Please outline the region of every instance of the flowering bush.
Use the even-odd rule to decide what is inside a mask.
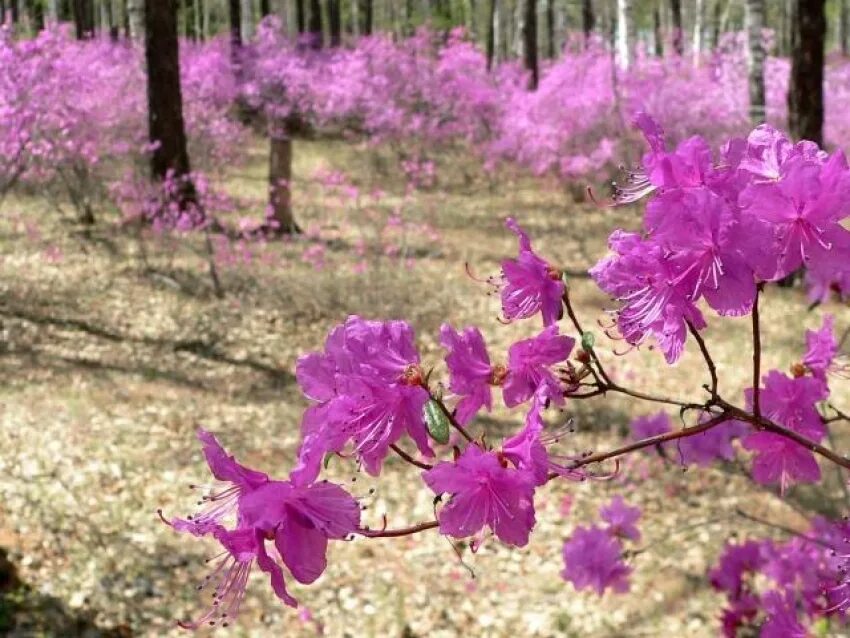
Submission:
[[[323,350],[301,356],[295,369],[298,382],[310,405],[303,415],[297,462],[286,478],[278,481],[234,461],[208,431],[198,435],[213,476],[225,485],[201,497],[202,510],[186,519],[163,519],[177,531],[218,541],[223,556],[201,589],[213,587],[212,605],[188,627],[231,623],[242,599],[252,564],[268,574],[273,590],[286,605],[298,605],[286,589],[283,568],[299,583],[313,583],[325,569],[328,540],[408,536],[433,530],[453,539],[468,539],[473,550],[493,536],[507,546],[527,546],[537,521],[535,499],[550,481],[600,480],[617,473],[621,456],[653,449],[684,464],[703,466],[751,452],[753,481],[780,487],[821,480],[820,459],[850,470],[848,458],[821,444],[830,425],[849,418],[841,412],[825,417],[832,388],[844,369],[832,317],[826,316],[822,329],[805,334],[806,352],[787,374],[775,369],[763,374],[760,305],[767,285],[804,266],[821,282],[815,293],[847,295],[843,270],[850,259],[843,220],[850,216],[850,170],[840,150],[830,156],[809,142],[794,144],[767,124],[726,143],[717,157],[703,137],[693,137],[668,150],[661,127],[646,114],[635,119],[650,148],[623,199],[630,202],[649,194],[642,233],[612,232],[611,253],[590,270],[597,284],[619,303],[604,334],[637,349],[650,340],[673,365],[691,340],[705,360],[707,381],[704,397],[674,398],[633,390],[614,380],[598,356],[594,334],[585,330],[572,305],[569,281],[533,248],[531,240],[515,219],[506,225],[519,239],[518,256],[502,261],[501,274],[487,280],[500,294],[504,322],[541,320],[543,330],[508,347],[505,364],[495,362],[478,327],[441,327],[448,379],[437,383],[433,367],[421,361],[412,327],[404,321],[375,321],[352,316],[329,332]],[[744,626],[760,627],[761,636],[805,635],[805,626],[824,616],[840,621],[850,605],[846,524],[814,519],[809,533],[789,542],[753,541],[728,547],[710,581],[729,598],[722,622],[728,636]],[[361,522],[359,500],[320,476],[330,456],[340,456],[378,478],[388,455],[397,455],[412,467],[435,498],[435,519],[400,528],[370,527]],[[578,589],[627,591],[633,556],[623,545],[640,541],[640,511],[617,496],[599,511],[601,523],[577,527],[563,546],[563,577]],[[602,399],[611,393],[678,408],[685,427],[674,428],[665,412],[633,422],[631,443],[602,452],[569,451],[569,428],[549,428],[546,412],[567,402]],[[717,369],[704,336],[707,309],[722,317],[750,316],[753,336],[752,386],[739,403],[721,395]],[[500,389],[505,406],[525,413],[515,431],[499,441],[478,424],[477,414],[492,407],[494,389]]]

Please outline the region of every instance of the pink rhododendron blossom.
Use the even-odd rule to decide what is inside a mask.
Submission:
[[[504,384],[503,393],[505,404],[509,407],[514,407],[530,399],[536,394],[559,405],[564,403],[564,387],[550,367],[567,360],[576,341],[571,337],[558,334],[558,325],[550,325],[535,337],[516,342],[509,348],[507,376]]]
[[[531,317],[538,313],[542,314],[544,326],[550,326],[563,315],[562,299],[565,288],[560,272],[542,259],[533,251],[529,237],[513,218],[509,218],[505,223],[519,238],[519,253],[517,259],[507,259],[502,262],[502,280],[500,288],[503,316],[509,321]]]
[[[432,455],[422,414],[429,393],[422,387],[422,376],[412,330],[405,322],[373,322],[352,316],[329,333],[324,352],[305,355],[299,359],[296,368],[296,377],[305,395],[316,403],[305,412],[302,422],[303,441],[299,453],[299,464],[292,473],[293,481],[311,483],[318,474],[324,455],[330,452],[343,452],[349,442],[353,442],[353,452],[363,463],[368,472],[377,475],[391,445],[408,433],[423,454]]]
[[[806,350],[802,363],[816,378],[826,382],[827,372],[831,369],[838,354],[838,343],[834,331],[834,317],[830,315],[825,315],[822,326],[818,331],[806,330]]]
[[[507,373],[504,365],[492,366],[483,337],[477,328],[470,327],[456,333],[448,324],[443,324],[440,331],[441,343],[448,351],[445,361],[450,373],[449,390],[461,398],[457,405],[456,417],[461,424],[468,424],[483,406],[490,412],[492,408],[491,386],[502,384]]]
[[[616,495],[609,503],[600,507],[599,514],[601,518],[607,525],[607,531],[614,536],[635,541],[640,540],[641,536],[640,532],[635,524],[641,517],[641,509],[638,507],[632,507],[627,505],[621,495]]]
[[[672,429],[670,418],[666,412],[661,411],[653,415],[640,416],[632,420],[629,426],[632,438],[638,440],[667,433]]]
[[[628,577],[632,570],[623,561],[623,549],[620,542],[605,530],[595,527],[578,527],[563,546],[564,569],[561,576],[572,584],[577,590],[591,589],[601,596],[607,588],[617,593],[623,593],[629,590]]]
[[[437,494],[450,494],[449,502],[439,511],[440,532],[458,538],[474,536],[486,526],[504,543],[520,547],[527,544],[530,532],[535,525],[534,496],[535,481],[532,472],[507,467],[495,453],[483,451],[476,444],[470,444],[455,463],[441,462],[423,474],[424,481]]]

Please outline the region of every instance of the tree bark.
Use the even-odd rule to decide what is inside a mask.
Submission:
[[[694,17],[693,36],[692,42],[693,46],[693,54],[694,66],[699,66],[703,45],[704,7],[704,0],[696,0]]]
[[[839,36],[842,55],[847,56],[850,51],[850,24],[850,6],[848,6],[848,0],[841,0],[839,14]]]
[[[672,0],[670,1],[673,31],[673,47],[676,54],[680,56],[684,54],[684,45],[682,19],[681,0]]]
[[[499,27],[498,20],[498,0],[490,0],[489,8],[487,36],[486,45],[486,49],[487,71],[492,70],[495,57],[497,33]]]
[[[253,36],[254,30],[253,0],[240,0],[240,35],[241,43],[246,43],[250,42]]]
[[[282,124],[270,130],[269,181],[269,228],[277,233],[288,234],[296,233],[300,230],[294,219],[291,202],[292,158],[292,140],[286,129],[286,124]]]
[[[712,49],[716,49],[719,45],[721,31],[720,33],[723,10],[723,0],[715,0],[712,24]]]
[[[295,4],[296,12],[296,18],[297,28],[298,34],[302,34],[306,32],[305,6],[304,1],[306,0],[296,0]]]
[[[528,88],[533,91],[537,89],[539,82],[539,67],[537,33],[537,21],[536,0],[524,0],[525,4],[524,7],[525,11],[523,29],[523,50],[525,67],[530,73]]]
[[[792,27],[792,61],[788,98],[789,124],[791,135],[796,139],[806,139],[823,146],[823,127],[824,111],[823,98],[824,52],[826,25],[824,0],[796,0],[794,14],[791,21]]]
[[[270,0],[260,0],[260,15],[261,19],[268,16],[272,13]]]
[[[342,29],[340,4],[339,0],[327,0],[327,7],[329,26],[329,34],[330,38],[329,43],[331,47],[336,47],[340,46],[342,39]]]
[[[130,37],[134,40],[139,41],[143,41],[145,37],[145,0],[127,0],[127,9]]]
[[[308,31],[311,35],[313,48],[319,49],[322,48],[323,42],[323,35],[322,20],[321,5],[319,0],[310,0],[310,13],[308,27]]]
[[[10,0],[10,10],[11,20],[13,25],[17,25],[19,21],[19,6],[18,4],[19,0]]]
[[[621,69],[626,70],[631,66],[633,53],[634,37],[631,0],[617,0],[616,46],[617,61],[618,65]]]
[[[374,25],[374,11],[373,0],[364,0],[364,16],[363,33],[368,36],[372,36]]]
[[[241,24],[242,20],[241,11],[241,0],[228,0],[229,33],[230,37],[230,46],[231,60],[234,68],[238,69],[241,57],[242,39],[242,29]]]
[[[151,172],[156,179],[161,180],[170,175],[181,181],[180,204],[186,204],[194,199],[194,192],[189,178],[190,168],[182,109],[182,99],[180,79],[176,0],[147,0],[145,9],[145,54],[147,70],[148,116],[150,142],[155,145],[151,158]]]
[[[664,48],[663,35],[661,23],[661,17],[660,10],[657,4],[653,7],[653,34],[655,55],[658,57],[663,57],[664,53]]]
[[[592,0],[582,0],[582,25],[586,44],[595,28],[595,17]]]
[[[555,27],[555,15],[554,0],[547,0],[546,9],[547,35],[547,50],[548,58],[552,59],[556,58],[557,47],[555,37],[556,30]]]
[[[753,126],[764,123],[766,114],[764,68],[765,52],[762,33],[764,28],[765,10],[764,0],[746,0],[745,14],[746,28],[748,39],[747,60],[748,72],[749,110],[750,120]]]

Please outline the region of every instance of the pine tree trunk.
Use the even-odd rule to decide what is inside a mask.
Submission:
[[[823,96],[824,52],[826,25],[824,0],[796,0],[794,14],[791,21],[792,27],[792,64],[788,98],[789,126],[792,137],[796,139],[806,139],[823,146],[823,123],[824,113]]]
[[[496,47],[497,32],[499,27],[498,20],[498,0],[490,0],[488,18],[488,25],[486,45],[486,49],[487,71],[492,70],[494,62]]]
[[[537,34],[537,21],[536,0],[524,0],[524,21],[522,33],[523,37],[523,52],[525,68],[529,71],[530,75],[528,88],[533,91],[537,89],[539,82],[539,68]]]
[[[681,0],[671,0],[670,6],[671,10],[673,33],[673,47],[676,54],[680,56],[684,54],[684,45]]]
[[[763,33],[765,13],[765,5],[764,0],[746,0],[745,17],[748,40],[748,54],[747,58],[748,70],[749,104],[749,113],[751,124],[755,126],[764,122],[766,114],[764,68],[765,52],[763,40]]]
[[[145,14],[145,55],[147,67],[147,80],[149,139],[155,146],[151,158],[151,172],[156,179],[163,180],[170,174],[175,178],[183,180],[184,184],[180,194],[181,204],[186,204],[194,198],[194,193],[188,178],[190,168],[182,109],[182,99],[180,79],[176,0],[147,0]]]
[[[617,0],[616,46],[617,61],[618,65],[621,69],[626,70],[631,66],[632,61],[634,38],[633,40],[632,0]]]
[[[330,38],[329,43],[331,47],[336,47],[340,46],[342,39],[342,33],[341,16],[339,0],[327,0],[327,6],[329,26],[329,32]]]
[[[593,8],[592,0],[582,0],[582,25],[586,44],[595,28],[595,16]]]

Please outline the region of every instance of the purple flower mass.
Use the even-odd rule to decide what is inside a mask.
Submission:
[[[591,589],[601,596],[608,587],[616,593],[623,593],[629,590],[628,577],[632,570],[623,561],[621,543],[604,529],[595,527],[578,527],[563,546],[563,557],[565,566],[561,576],[572,584],[577,590]]]
[[[292,473],[293,481],[310,483],[317,477],[325,454],[343,452],[350,441],[353,445],[353,451],[369,473],[377,475],[390,446],[407,433],[424,455],[433,456],[422,414],[429,393],[422,386],[422,376],[412,330],[407,323],[400,321],[380,322],[364,320],[352,315],[344,324],[336,327],[328,335],[324,352],[305,355],[299,359],[296,368],[296,377],[305,396],[316,403],[305,412],[302,422],[303,441],[299,453],[299,464]]]
[[[286,604],[296,608],[297,602],[286,589],[282,566],[267,551],[266,540],[273,541],[276,553],[295,579],[302,584],[312,583],[322,574],[326,566],[327,543],[329,539],[341,540],[359,527],[360,505],[343,488],[327,482],[298,486],[289,481],[272,480],[265,474],[241,465],[223,449],[211,433],[199,429],[198,434],[207,462],[214,477],[225,484],[223,488],[203,497],[204,511],[184,519],[164,520],[176,530],[201,537],[212,536],[223,548],[222,556],[199,589],[213,591],[212,605],[200,618],[180,625],[189,628],[218,624],[227,625],[238,614],[253,563],[268,574],[274,592]],[[226,529],[227,520],[232,520],[235,527]]]
[[[632,507],[628,506],[620,495],[616,495],[609,504],[601,506],[599,510],[600,517],[608,526],[607,531],[614,536],[635,541],[640,540],[641,535],[635,524],[641,517],[641,509],[638,507]]]
[[[535,524],[534,496],[535,482],[534,475],[529,471],[509,468],[495,453],[483,451],[476,445],[470,443],[455,463],[441,462],[423,474],[424,481],[437,494],[450,494],[450,500],[440,511],[438,516],[441,533],[458,538],[466,538],[475,535],[486,526],[505,544],[521,547],[527,544],[530,532]]]
[[[513,218],[507,218],[506,225],[519,238],[519,253],[516,259],[507,259],[502,261],[502,282],[500,292],[504,317],[509,321],[531,317],[540,312],[542,316],[544,326],[549,326],[556,322],[563,314],[562,299],[565,289],[559,272],[536,254],[532,249],[531,242],[528,236]]]
[[[831,369],[838,354],[839,347],[834,331],[834,316],[826,315],[820,330],[815,331],[807,330],[806,335],[806,350],[803,360],[803,364],[817,379],[826,382],[827,372]]]

